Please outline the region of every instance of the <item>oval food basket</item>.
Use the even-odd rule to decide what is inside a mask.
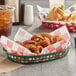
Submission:
[[[69,32],[71,32],[76,33],[76,23],[67,23],[63,21],[42,21],[42,26],[49,28],[52,30],[54,30],[63,26],[66,26],[68,28]]]
[[[4,49],[6,51],[8,59],[14,62],[24,64],[32,64],[37,63],[46,62],[54,60],[59,59],[64,57],[68,54],[70,47],[62,51],[52,53],[48,54],[41,55],[29,56],[23,56],[11,54],[9,53]],[[72,45],[71,44],[71,46],[72,46]]]

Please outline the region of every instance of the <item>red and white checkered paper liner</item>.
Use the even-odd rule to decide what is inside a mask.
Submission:
[[[4,36],[1,36],[1,43],[2,45],[7,51],[8,52],[12,54],[19,55],[26,55],[27,57],[27,55],[31,56],[32,55],[37,55],[35,53],[29,52],[31,51],[26,48],[14,42],[17,41],[23,42],[25,40],[29,40],[30,39],[32,35],[26,31],[21,28],[20,28],[16,34],[14,38],[14,41],[11,40]],[[58,42],[45,48],[44,47],[41,53],[42,54],[50,53],[55,52],[57,52],[65,49],[71,45],[69,44],[68,43],[70,39],[70,36],[68,31],[67,30],[66,26],[64,26],[60,28],[51,33],[51,34],[56,35],[62,35],[65,40],[64,40],[60,42]]]

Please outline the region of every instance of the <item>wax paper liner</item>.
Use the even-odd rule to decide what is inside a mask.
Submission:
[[[32,55],[37,55],[35,53],[29,52],[31,51],[26,48],[16,43],[15,41],[18,41],[23,42],[25,40],[29,40],[32,35],[26,31],[21,28],[20,27],[14,38],[14,41],[11,40],[4,36],[1,36],[1,43],[2,45],[7,51],[8,52],[12,54],[19,55],[26,55],[27,57],[27,55],[31,56]],[[70,46],[68,43],[70,39],[70,36],[68,31],[67,30],[66,26],[64,26],[60,28],[51,33],[51,34],[56,35],[62,35],[65,40],[63,40],[60,42],[58,42],[43,49],[41,53],[42,54],[50,53],[64,50],[65,49]]]
[[[65,24],[68,23],[66,24],[71,24],[72,23],[76,24],[75,20],[74,23],[73,21],[71,22],[72,21],[68,22],[60,21],[55,21],[45,20],[45,18],[48,14],[50,10],[49,8],[44,8],[38,5],[37,4],[37,8],[39,12],[39,14],[38,19],[44,22],[52,22]],[[65,10],[65,12],[68,16],[69,15],[74,11],[76,10],[76,4],[75,4],[71,6]]]

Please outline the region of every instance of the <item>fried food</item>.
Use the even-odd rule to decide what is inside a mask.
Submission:
[[[50,41],[50,44],[52,44],[53,40],[53,35],[52,35],[48,33],[42,33],[41,36],[42,36],[46,39]]]
[[[47,17],[44,19],[49,20],[53,20],[57,21],[58,20],[62,20],[62,19],[64,12],[62,9],[55,7],[49,12],[49,13]]]
[[[69,21],[75,22],[76,20],[76,11],[73,11],[69,16],[67,12],[67,16],[64,10],[64,6],[63,5],[59,7],[54,7],[49,13],[45,19],[46,20],[56,21],[60,21],[71,22]]]
[[[34,34],[31,38],[31,40],[33,40],[37,42],[41,41],[39,40],[44,40],[44,38],[39,34]]]
[[[57,13],[61,15],[62,16],[64,12],[62,12],[64,11],[59,8],[57,8]]]
[[[55,43],[64,39],[63,38],[62,36],[54,36],[53,39],[53,43]]]
[[[38,54],[40,54],[43,48],[42,46],[38,45],[38,46],[31,44],[27,44],[23,47],[25,47],[30,50],[31,50],[31,52]]]
[[[40,53],[38,49],[37,51],[37,46],[33,44],[26,44],[24,47],[28,49],[32,52],[38,54]]]
[[[63,40],[62,36],[55,36],[48,33],[43,33],[41,34],[34,34],[31,38],[30,40],[27,40],[23,42],[16,41],[16,43],[17,43],[23,46],[28,49],[33,53],[39,54],[43,51],[41,50],[46,47],[59,41]]]
[[[48,15],[45,19],[48,20],[58,20],[56,19],[57,17],[55,16],[56,8],[55,6],[52,10],[53,11],[50,11]],[[56,18],[55,18],[55,17],[56,17]]]
[[[41,54],[41,52],[43,48],[41,45],[39,45],[38,44],[37,49]]]
[[[22,43],[18,41],[15,42],[23,46],[24,46],[23,43]]]
[[[76,11],[75,11],[73,12],[72,12],[71,16],[71,20],[74,21],[76,21]]]
[[[50,42],[46,40],[43,40],[38,43],[40,45],[44,48],[50,45]]]
[[[27,40],[23,42],[24,46],[26,44],[35,44],[36,45],[37,44],[36,41],[32,40]]]

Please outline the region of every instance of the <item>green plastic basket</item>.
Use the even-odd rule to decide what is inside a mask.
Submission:
[[[62,58],[66,56],[69,51],[70,47],[62,51],[52,53],[48,54],[41,55],[27,56],[14,55],[9,53],[4,49],[6,51],[8,59],[14,62],[24,64],[31,64],[45,62],[50,61]],[[71,45],[72,47],[72,44]]]

